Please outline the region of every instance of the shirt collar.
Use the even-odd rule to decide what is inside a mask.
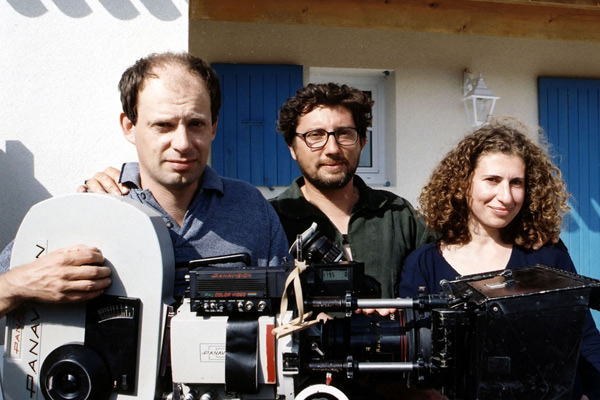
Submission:
[[[129,162],[123,164],[119,180],[119,183],[125,184],[127,186],[135,189],[139,189],[140,187],[139,164],[136,162]]]
[[[223,180],[211,167],[207,165],[204,170],[203,177],[202,190],[214,190],[220,193],[221,195],[224,194],[224,185]]]

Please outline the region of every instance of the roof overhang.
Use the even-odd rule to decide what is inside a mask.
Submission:
[[[190,0],[190,20],[195,21],[223,21],[265,24],[323,26],[458,34],[594,42],[600,41],[600,0],[399,0]]]

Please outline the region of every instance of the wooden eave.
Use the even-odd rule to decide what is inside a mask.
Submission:
[[[428,1],[416,0],[190,0],[190,21],[222,21],[271,24],[320,26],[374,29],[476,35],[557,40],[600,42],[600,0],[432,0]]]

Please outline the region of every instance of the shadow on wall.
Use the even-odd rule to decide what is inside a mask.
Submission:
[[[51,2],[66,16],[73,18],[82,18],[90,15],[93,11],[85,0],[76,1],[68,0],[7,0],[13,9],[23,16],[33,18],[42,16],[49,11],[44,2]],[[180,18],[182,14],[172,0],[140,0],[150,14],[162,21],[172,21]],[[139,16],[141,13],[130,0],[98,0],[108,13],[119,20],[131,20]]]
[[[6,141],[6,153],[0,149],[0,225],[0,251],[14,238],[21,221],[31,206],[52,196],[34,177],[34,155],[19,141]]]

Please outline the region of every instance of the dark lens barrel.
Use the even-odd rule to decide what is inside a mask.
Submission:
[[[328,240],[323,236],[319,236],[317,239],[310,243],[308,242],[307,259],[313,263],[334,263],[339,261],[341,255],[341,251]]]
[[[363,361],[406,361],[401,359],[406,341],[406,334],[400,318],[391,319],[377,315],[365,315],[359,314],[349,318],[335,319],[327,322],[323,327],[323,345],[325,353],[334,358],[343,358],[351,353],[356,360]]]

